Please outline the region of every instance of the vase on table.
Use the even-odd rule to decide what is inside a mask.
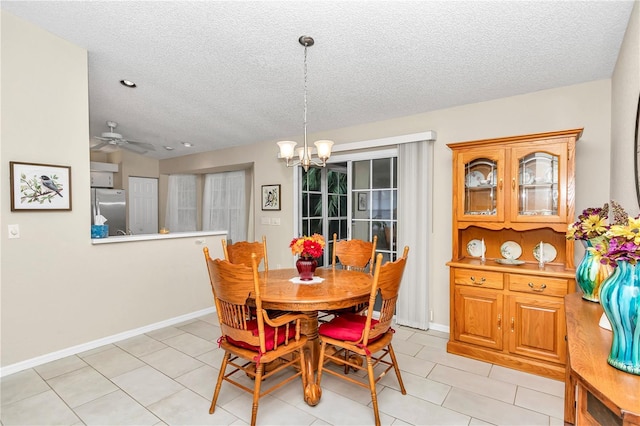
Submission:
[[[624,261],[617,261],[618,265],[602,285],[600,291],[600,302],[612,328],[612,346],[607,362],[617,369],[640,376],[640,266]]]
[[[313,279],[314,273],[317,267],[317,263],[316,259],[309,257],[299,257],[296,262],[296,267],[298,271],[300,279],[304,281],[309,281]]]
[[[583,258],[580,262],[576,270],[576,283],[582,291],[582,298],[589,301],[595,302],[599,302],[599,296],[600,288],[605,279],[612,273],[613,267],[608,264],[604,264],[600,262],[601,257],[588,249],[594,247],[601,241],[597,239],[583,241],[585,248],[585,254]]]

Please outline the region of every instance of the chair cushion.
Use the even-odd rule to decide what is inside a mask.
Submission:
[[[265,349],[269,351],[274,349],[274,342],[275,328],[264,323],[265,339]],[[284,343],[287,338],[292,339],[295,337],[295,325],[291,324],[289,328],[288,336],[286,335],[284,326],[280,327],[278,335],[277,344],[280,345]],[[226,340],[230,343],[236,346],[251,350],[256,352],[260,352],[260,347],[252,345],[246,342],[233,339],[227,336]],[[258,324],[257,320],[251,320],[246,323],[248,331],[251,331],[253,336],[259,336]]]
[[[354,314],[345,314],[336,317],[326,323],[321,324],[319,328],[319,334],[322,336],[326,336],[334,339],[354,342],[361,339],[367,316]],[[379,321],[375,319],[372,319],[370,329],[372,329]]]

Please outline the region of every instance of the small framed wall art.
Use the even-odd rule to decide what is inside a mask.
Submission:
[[[359,192],[361,193],[358,193],[358,199],[357,210],[360,211],[366,211],[368,208],[368,194],[363,192]]]
[[[10,162],[10,183],[11,211],[70,211],[72,207],[71,184],[71,167],[46,164],[14,162]]]
[[[281,210],[280,203],[280,184],[274,185],[262,185],[262,210],[266,211],[270,210],[277,211]]]

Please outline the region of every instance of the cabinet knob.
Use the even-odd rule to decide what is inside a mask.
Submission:
[[[498,325],[498,330],[502,329],[501,328],[502,321],[501,314],[499,314],[498,317],[498,322],[497,327]]]
[[[543,292],[546,287],[547,287],[546,284],[541,284],[539,288],[535,288],[534,284],[531,282],[529,282],[528,285],[533,291],[539,292]]]
[[[503,188],[503,180],[501,177],[499,180],[499,185],[498,183],[499,190],[502,190]]]
[[[515,178],[512,178],[512,190],[515,190],[516,184]]]
[[[513,333],[515,330],[515,318],[513,317],[511,317],[511,332]]]
[[[481,277],[479,281],[477,282],[474,276],[471,276],[470,279],[471,282],[478,285],[482,285],[486,280],[486,278],[485,277]]]

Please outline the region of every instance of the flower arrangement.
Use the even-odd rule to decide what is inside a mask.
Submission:
[[[640,216],[634,218],[630,217],[618,203],[611,201],[611,210],[606,202],[602,208],[591,208],[585,209],[576,222],[569,226],[566,236],[567,239],[582,240],[589,240],[591,246],[587,248],[602,264],[606,264],[616,267],[618,259],[635,264],[640,260]],[[612,224],[607,223],[610,209],[613,214]]]
[[[323,236],[317,233],[310,236],[305,236],[293,239],[289,246],[291,248],[292,254],[297,255],[303,258],[317,258],[322,256],[325,245],[325,240]]]

